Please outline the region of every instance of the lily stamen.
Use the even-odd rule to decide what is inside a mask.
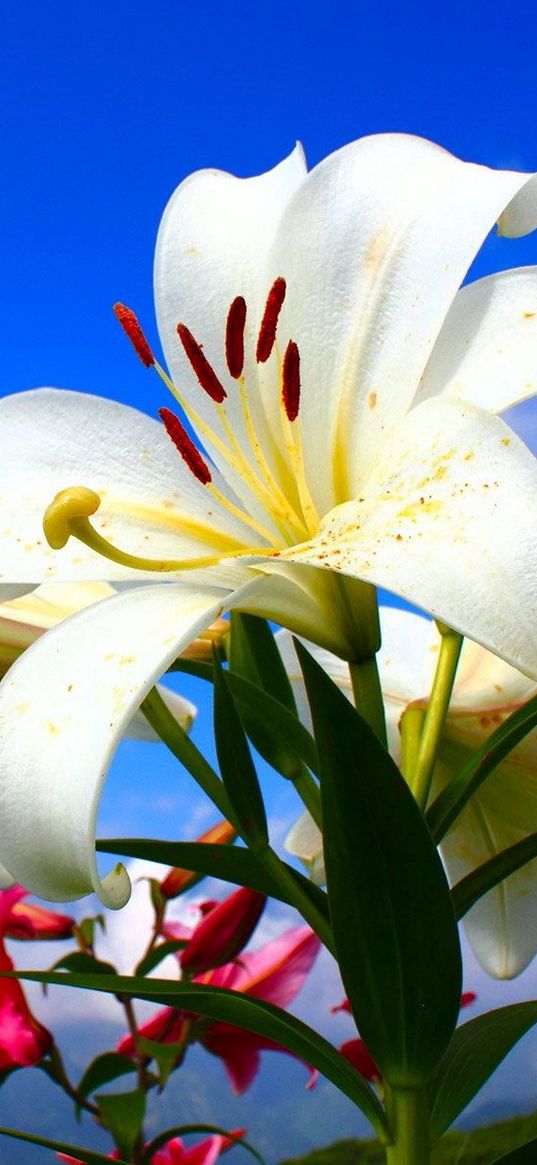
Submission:
[[[244,364],[244,334],[246,319],[246,303],[243,297],[239,295],[232,303],[229,309],[226,325],[225,348],[228,371],[233,379],[238,380],[242,375]]]
[[[263,537],[274,547],[278,547],[279,543],[275,538],[274,533],[264,526],[225,496],[212,482],[211,471],[179,420],[171,411],[164,407],[158,411],[168,435],[190,470],[199,482],[207,488],[219,505]]]
[[[184,323],[180,322],[177,326],[177,332],[184,351],[201,387],[215,403],[220,404],[226,399],[227,394],[212,366],[207,359],[200,344],[196,340],[190,330]]]
[[[286,280],[282,277],[278,277],[274,282],[270,290],[266,301],[264,313],[258,335],[256,351],[256,363],[264,363],[269,359],[274,346],[279,315],[286,295]]]
[[[101,497],[94,491],[82,486],[74,486],[59,492],[47,508],[43,520],[43,529],[47,540],[53,549],[61,549],[65,547],[70,537],[74,537],[101,556],[120,565],[133,569],[159,573],[185,571],[217,565],[222,559],[236,559],[246,555],[267,555],[267,547],[246,547],[236,550],[222,552],[208,556],[177,560],[171,559],[153,559],[131,554],[115,546],[96,531],[89,521],[89,516],[97,511],[101,503]]]

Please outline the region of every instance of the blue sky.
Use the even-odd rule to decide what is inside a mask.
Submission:
[[[270,0],[185,3],[179,0],[95,0],[90,7],[73,0],[6,0],[1,15],[0,126],[4,171],[0,195],[4,288],[1,316],[3,393],[48,384],[115,397],[154,414],[162,402],[158,384],[135,359],[110,310],[117,298],[133,306],[156,343],[151,287],[154,239],[161,213],[177,182],[199,166],[217,166],[245,176],[269,169],[302,139],[310,165],[351,139],[367,133],[397,129],[430,137],[465,158],[518,169],[537,170],[535,123],[535,9],[527,0],[510,9],[501,4],[455,0],[442,4],[365,0]],[[215,1119],[247,1124],[271,1160],[364,1127],[329,1093],[324,1104],[303,1095],[299,1068],[270,1063],[245,1108],[230,1103],[219,1073],[214,1068]],[[126,813],[133,834],[149,823],[155,832],[192,834],[203,813],[199,799],[160,755],[150,776],[153,753],[139,746],[123,746],[102,820],[111,830]],[[35,1073],[23,1081],[21,1073],[0,1096],[0,1123],[19,1120],[37,1128]],[[473,273],[537,261],[536,238],[507,243],[490,240]],[[491,1104],[519,1095],[530,1107],[532,1095],[516,1081],[534,1072],[537,1044],[530,1042],[491,1092]],[[281,822],[292,811],[288,791],[272,780],[270,797],[273,815]],[[505,1002],[514,989],[470,981],[484,1002]],[[0,1161],[39,1161],[46,1155],[6,1144],[0,1146]],[[49,1099],[48,1134],[59,1134],[66,1109]],[[80,1021],[66,1023],[65,1046],[80,1044]],[[535,409],[527,405],[520,414],[524,434],[533,433]],[[515,989],[524,997],[536,992],[534,970]],[[271,1096],[271,1143],[262,1107]],[[184,1107],[168,1116],[170,1120],[190,1118]],[[304,1006],[314,1006],[313,988]],[[204,701],[189,685],[189,695]]]

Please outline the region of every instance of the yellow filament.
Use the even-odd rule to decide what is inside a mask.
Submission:
[[[257,436],[249,404],[244,377],[240,377],[240,393],[242,410],[247,432],[255,459],[261,472],[265,478],[270,489],[273,507],[277,507],[279,511],[288,523],[294,528],[298,538],[302,538],[307,529],[301,519],[290,505],[288,500],[275,479],[265,458],[261,445]]]
[[[294,474],[305,523],[310,537],[315,535],[319,529],[320,521],[318,513],[310,493],[306,477],[301,437],[298,419],[291,423],[288,418],[281,397],[280,400],[280,415],[285,444]]]
[[[279,548],[280,544],[271,531],[246,513],[218,490],[212,483],[208,483],[206,487],[217,502],[221,506],[234,516],[239,519],[262,537],[267,539],[268,543],[275,548]]]
[[[283,505],[279,504],[272,491],[279,488],[271,481],[271,489],[258,479],[231,429],[223,407],[214,402],[220,422],[234,451],[230,449],[189,403],[159,363],[155,361],[153,366],[196,430],[206,441],[213,444],[242,482],[246,482],[251,492],[271,514],[283,537],[288,540],[290,523],[296,528],[297,519],[282,493]],[[241,513],[242,520],[247,521],[245,515]],[[299,536],[303,537],[303,532],[299,529]],[[283,517],[285,525],[281,525]]]

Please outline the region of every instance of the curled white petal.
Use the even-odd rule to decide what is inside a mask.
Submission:
[[[107,906],[118,907],[127,899],[128,879],[117,869],[108,880],[100,878],[94,856],[95,820],[101,788],[117,744],[148,689],[174,658],[222,609],[217,592],[186,589],[174,584],[133,590],[83,610],[39,639],[10,670],[0,686],[0,857],[12,876],[30,891],[52,900],[67,901],[95,890]]]

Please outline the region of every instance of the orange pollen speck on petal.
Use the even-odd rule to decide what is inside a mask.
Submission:
[[[112,307],[118,321],[131,342],[138,356],[146,368],[151,367],[155,362],[154,356],[137,318],[134,312],[123,304],[118,302]]]
[[[298,417],[300,398],[300,358],[298,346],[295,341],[289,340],[284,357],[282,379],[282,399],[286,414],[291,423]]]
[[[239,379],[243,372],[244,360],[244,333],[246,318],[246,305],[244,297],[240,296],[234,299],[229,309],[226,325],[225,345],[227,366],[230,374],[234,379]]]
[[[201,347],[185,324],[179,323],[177,327],[177,332],[183,348],[200,385],[213,401],[219,404],[223,402],[227,395],[214,370],[204,354]]]
[[[282,277],[278,277],[272,285],[267,298],[257,341],[256,358],[257,363],[265,363],[270,356],[274,345],[279,315],[286,295],[286,280]]]
[[[173,412],[163,406],[159,410],[159,414],[168,435],[193,475],[204,485],[209,484],[212,479],[210,470],[199,451],[190,438],[180,421]]]

